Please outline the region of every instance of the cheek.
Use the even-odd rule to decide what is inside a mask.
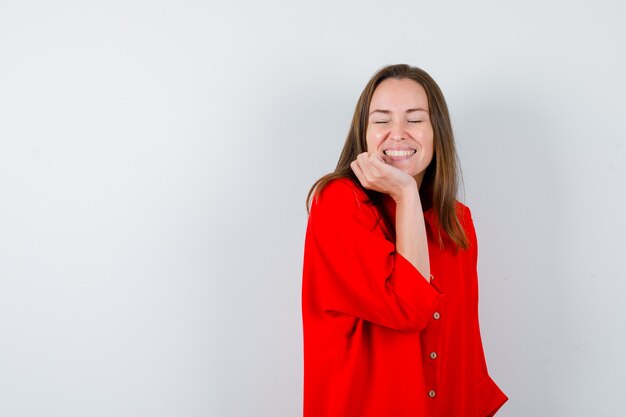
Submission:
[[[371,152],[372,146],[373,148],[373,144],[372,140],[370,136],[366,136],[366,144],[367,148],[366,150],[367,152]]]
[[[366,137],[367,151],[370,152],[376,151],[381,142],[381,139],[383,135],[379,132],[373,131],[368,129],[366,133]]]
[[[434,157],[434,140],[433,136],[432,131],[425,131],[420,134],[420,138],[419,140],[421,144],[423,151],[423,159],[430,162]]]
[[[423,142],[422,142],[424,147],[427,151],[427,153],[432,154],[434,151],[434,137],[433,133],[431,129],[427,130],[429,131],[424,132],[423,138]]]
[[[426,144],[425,145],[425,155],[427,159],[432,160],[432,159],[434,156],[434,145],[432,141],[430,141]]]

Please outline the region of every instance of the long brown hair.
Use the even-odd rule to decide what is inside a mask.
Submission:
[[[430,117],[434,136],[434,158],[425,171],[419,191],[423,207],[432,207],[440,226],[437,232],[440,245],[444,246],[441,227],[456,246],[465,249],[469,248],[469,241],[457,216],[456,204],[459,179],[458,162],[453,133],[446,101],[439,87],[429,74],[422,69],[404,64],[386,66],[379,70],[369,81],[358,99],[348,134],[335,170],[316,181],[309,191],[306,202],[308,211],[314,192],[317,196],[330,181],[340,178],[349,178],[367,194],[370,203],[380,207],[383,194],[363,188],[349,165],[361,153],[367,151],[366,135],[370,102],[375,90],[382,81],[389,78],[414,80],[422,86],[426,92],[428,100]]]

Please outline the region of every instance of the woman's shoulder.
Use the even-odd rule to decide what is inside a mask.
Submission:
[[[367,198],[367,197],[363,190],[351,179],[343,177],[334,179],[325,184],[322,189],[315,191],[315,203],[320,204],[345,205],[358,205],[364,202]]]
[[[351,179],[347,177],[341,177],[339,178],[335,178],[329,181],[326,185],[322,191],[328,192],[328,191],[332,190],[335,192],[342,192],[338,190],[346,191],[347,190],[360,190],[360,187]]]
[[[472,213],[469,206],[457,200],[456,203],[456,210],[457,216],[467,236],[470,241],[470,246],[474,246],[476,239],[476,233]]]
[[[376,209],[369,201],[368,196],[362,188],[351,179],[342,177],[333,179],[327,183],[320,189],[315,191],[311,203],[310,214],[318,218],[331,218],[335,219],[340,218],[357,220],[366,224],[370,224],[374,220],[378,218]]]
[[[464,203],[458,200],[456,200],[455,204],[455,208],[457,215],[461,221],[466,220],[471,220],[471,211],[469,207]]]

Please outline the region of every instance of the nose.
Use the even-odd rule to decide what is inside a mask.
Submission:
[[[402,123],[397,122],[392,125],[390,133],[390,138],[393,140],[401,140],[405,139],[405,132],[404,127]]]

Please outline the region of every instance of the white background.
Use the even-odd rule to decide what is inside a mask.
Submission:
[[[480,243],[481,323],[490,374],[510,398],[498,417],[617,417],[625,415],[626,281],[625,255],[626,109],[625,7],[623,1],[374,1],[248,2],[1,1],[0,11],[0,416],[292,417],[302,413],[302,361],[300,290],[303,242],[306,223],[305,196],[314,179],[334,169],[358,95],[370,76],[385,64],[404,62],[424,68],[440,83],[451,110],[466,185],[461,197],[472,209]]]

